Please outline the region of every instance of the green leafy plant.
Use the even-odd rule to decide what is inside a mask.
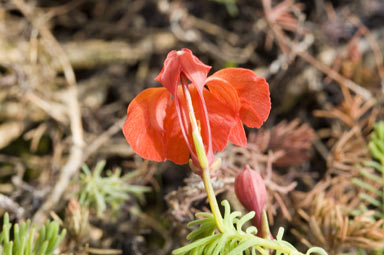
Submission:
[[[190,233],[187,237],[191,243],[172,252],[176,255],[229,255],[258,254],[267,255],[274,250],[276,255],[285,254],[294,254],[298,255],[302,254],[293,245],[286,241],[282,240],[284,229],[280,228],[276,238],[272,240],[263,238],[256,236],[257,232],[256,227],[251,226],[243,230],[244,224],[249,222],[254,216],[256,212],[250,212],[241,217],[241,213],[237,211],[231,212],[230,206],[227,200],[221,201],[225,209],[224,220],[224,232],[216,232],[217,226],[214,217],[211,213],[197,213],[196,216],[201,218],[197,220],[190,222],[188,226],[191,227],[198,225],[199,227]],[[327,254],[323,249],[315,247],[308,250],[305,254]]]
[[[373,133],[372,133],[370,142],[368,144],[369,150],[373,160],[368,161],[363,163],[364,166],[369,167],[368,169],[361,169],[360,172],[362,178],[354,178],[352,182],[363,190],[359,194],[360,198],[367,203],[360,206],[359,210],[353,212],[353,214],[360,214],[374,208],[375,212],[372,216],[376,219],[384,219],[384,121],[381,121],[375,124]],[[374,172],[368,171],[374,168]]]
[[[3,220],[3,227],[0,236],[0,255],[51,255],[63,240],[66,234],[66,229],[60,230],[59,223],[47,221],[44,225],[38,232],[37,240],[35,239],[36,227],[31,225],[30,220],[18,224],[12,225],[9,221],[9,215],[6,213]],[[11,237],[11,230],[13,226],[13,240]]]
[[[238,0],[211,0],[214,1],[218,3],[222,3],[221,4],[225,5],[227,11],[230,16],[234,17],[238,16],[239,11],[236,2]]]
[[[254,127],[260,127],[267,118],[271,107],[268,83],[250,70],[239,68],[228,68],[217,72],[211,76],[207,77],[210,67],[201,62],[188,48],[177,51],[171,51],[168,55],[161,73],[154,79],[163,84],[164,88],[151,88],[143,91],[131,102],[127,110],[128,116],[123,126],[123,133],[126,139],[131,145],[134,151],[144,158],[157,161],[170,160],[178,164],[184,164],[189,162],[192,170],[201,177],[203,182],[212,213],[206,213],[196,214],[203,218],[192,222],[189,226],[200,225],[187,237],[193,242],[172,252],[173,254],[190,255],[228,255],[259,254],[266,255],[273,251],[277,254],[301,254],[289,243],[282,240],[283,228],[279,233],[276,240],[271,240],[266,230],[268,225],[263,207],[266,196],[266,190],[261,191],[256,185],[263,183],[262,178],[248,172],[253,186],[251,194],[240,188],[236,194],[241,196],[241,200],[257,198],[256,202],[247,204],[252,212],[242,217],[239,212],[231,212],[228,201],[224,201],[225,213],[222,217],[210,177],[220,168],[221,160],[213,154],[229,141],[239,145],[246,146],[246,137],[242,123]],[[257,222],[263,216],[260,228],[263,238],[257,236],[257,227],[250,227],[243,231],[242,226],[257,214]],[[213,111],[209,112],[206,101],[213,105],[232,105],[228,109],[212,107]],[[327,254],[322,248],[310,248],[306,254],[316,253]],[[218,0],[235,6],[235,0]],[[247,177],[243,175],[241,182],[247,183]],[[212,121],[208,116],[212,116],[218,121]],[[251,115],[240,119],[239,115]],[[205,82],[210,89],[205,90]],[[178,129],[172,128],[176,125],[180,125]],[[212,130],[218,131],[214,136]],[[190,86],[189,81],[194,85]],[[172,105],[176,107],[167,107]]]
[[[136,173],[128,174],[121,177],[121,170],[117,169],[113,172],[111,171],[107,171],[107,175],[104,177],[101,175],[106,163],[105,161],[100,161],[92,172],[86,164],[82,166],[83,173],[80,176],[79,185],[80,183],[80,190],[77,195],[80,206],[95,207],[99,217],[110,205],[113,211],[121,207],[122,203],[129,198],[129,194],[134,194],[140,199],[142,199],[143,193],[150,191],[149,187],[128,184],[129,180],[133,178]]]

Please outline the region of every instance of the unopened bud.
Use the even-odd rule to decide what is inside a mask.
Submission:
[[[79,243],[85,243],[88,237],[89,232],[88,231],[89,223],[88,218],[89,214],[88,209],[84,208],[82,208],[78,201],[74,198],[70,198],[68,205],[66,209],[66,218],[65,216],[66,225],[70,235]]]
[[[235,192],[237,197],[241,203],[247,210],[256,212],[253,219],[253,223],[258,230],[258,236],[263,237],[263,232],[265,232],[265,227],[263,228],[263,215],[263,211],[265,203],[266,203],[267,195],[266,187],[262,178],[258,172],[253,170],[249,166],[245,166],[243,171],[236,177],[235,182]]]

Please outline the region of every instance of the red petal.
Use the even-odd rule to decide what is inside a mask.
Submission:
[[[237,118],[237,122],[236,122],[235,126],[232,127],[229,137],[229,141],[234,144],[239,146],[246,147],[247,141],[246,135],[244,129],[243,124],[240,118]]]
[[[245,147],[247,141],[243,125],[240,118],[240,102],[238,94],[235,88],[226,80],[222,79],[219,77],[210,76],[207,80],[207,85],[210,92],[214,95],[229,108],[229,110],[236,120],[235,124],[230,131],[229,140],[233,144]]]
[[[210,76],[207,80],[207,85],[209,89],[210,92],[216,96],[219,100],[228,105],[228,106],[232,111],[235,115],[239,112],[240,108],[240,102],[238,94],[235,88],[226,80],[219,78],[221,77]]]
[[[228,142],[230,132],[236,121],[235,117],[232,113],[231,109],[225,104],[216,98],[211,92],[204,88],[203,94],[207,108],[211,131],[212,141],[212,147],[213,153],[223,150]],[[202,114],[202,110],[198,103],[198,94],[197,90],[190,89],[191,94],[194,105],[196,117],[201,124]],[[207,134],[203,134],[203,127],[202,130],[202,135],[204,143],[207,145]]]
[[[166,160],[166,155],[164,143],[164,120],[170,96],[166,89],[162,88],[151,88],[143,91],[134,99],[133,99],[128,108],[128,115],[123,127],[123,132],[126,139],[136,153],[142,157],[150,160],[159,161]]]
[[[225,80],[233,86],[236,90],[240,99],[240,118],[247,126],[259,128],[267,118],[269,114],[271,106],[269,88],[268,84],[264,78],[258,76],[249,69],[237,68],[227,68],[217,72],[210,77],[209,80],[216,78]]]
[[[204,88],[205,82],[209,71],[211,67],[201,62],[197,57],[193,55],[192,51],[184,48],[184,49],[177,51],[174,50],[168,53],[167,57],[164,63],[163,69],[155,79],[156,81],[160,82],[163,86],[167,88],[170,93],[175,96],[177,92],[177,87],[179,84],[181,71],[185,74],[189,80],[197,86],[200,91]]]
[[[183,52],[180,56],[180,62],[182,66],[182,70],[187,77],[197,88],[201,93],[204,87],[208,74],[208,73],[211,68],[210,66],[206,65],[199,60],[196,56],[194,56],[191,50],[185,48],[178,52]]]
[[[174,50],[170,52],[169,52],[163,66],[162,70],[159,74],[155,79],[155,80],[159,82],[174,96],[176,95],[178,83],[179,83],[181,69],[180,60],[175,50]]]
[[[181,130],[180,124],[177,116],[175,103],[173,99],[172,105],[168,108],[167,113],[165,120],[166,139],[165,143],[166,151],[166,158],[172,161],[177,164],[186,164],[189,160],[190,153],[187,146],[183,136]]]

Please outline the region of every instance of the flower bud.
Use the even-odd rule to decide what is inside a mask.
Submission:
[[[89,214],[88,209],[82,208],[79,202],[74,198],[70,198],[69,202],[66,209],[65,220],[65,224],[69,232],[72,237],[78,244],[82,244],[86,243],[88,238],[89,232]]]
[[[263,179],[257,171],[252,170],[249,166],[245,166],[243,171],[239,174],[237,176],[235,180],[235,192],[237,197],[241,203],[247,210],[256,212],[253,219],[253,223],[258,230],[258,235],[262,237],[263,227],[269,227],[267,226],[262,226],[264,221],[262,220],[263,216],[263,211],[264,207],[267,197],[267,193],[265,185]]]

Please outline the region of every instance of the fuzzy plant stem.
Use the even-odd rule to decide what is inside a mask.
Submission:
[[[205,189],[211,209],[213,215],[217,226],[220,232],[225,233],[224,226],[224,222],[216,198],[210,179],[210,169],[204,145],[203,140],[200,133],[200,128],[198,127],[196,118],[193,107],[191,96],[186,83],[184,83],[182,78],[182,85],[184,94],[187,104],[190,119],[192,128],[192,133],[193,141],[195,146],[197,157],[201,167],[202,171],[202,176]]]

